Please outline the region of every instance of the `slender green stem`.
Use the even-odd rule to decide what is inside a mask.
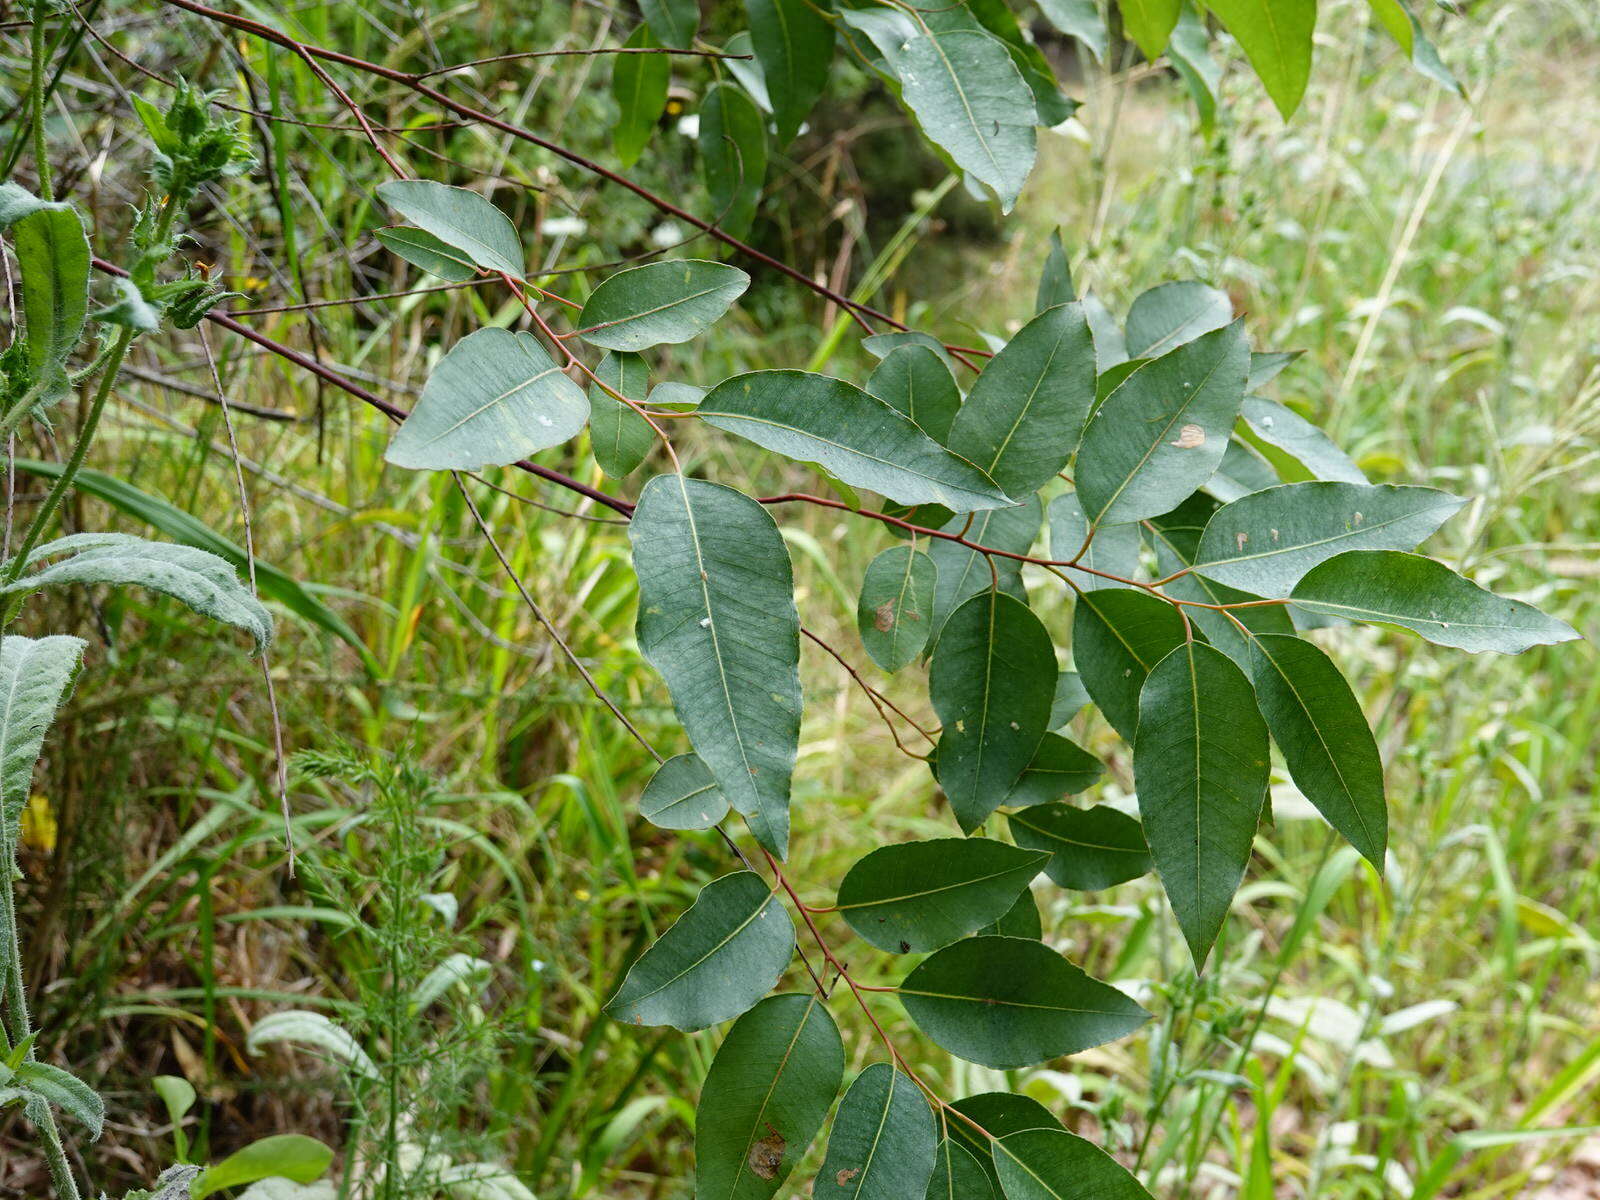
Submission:
[[[47,201],[53,200],[53,191],[44,118],[46,90],[45,78],[46,56],[44,3],[34,5],[31,35],[30,115],[39,196]]]

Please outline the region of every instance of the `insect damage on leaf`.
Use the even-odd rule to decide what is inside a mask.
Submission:
[[[1204,428],[1196,424],[1185,424],[1180,429],[1178,438],[1170,444],[1180,449],[1193,449],[1204,445],[1207,439]]]
[[[859,1168],[844,1168],[837,1171],[836,1176],[836,1183],[841,1187],[847,1186],[859,1172]]]
[[[894,600],[886,600],[875,609],[875,618],[874,622],[876,629],[880,632],[888,632],[893,629],[896,615],[895,610],[896,606]]]
[[[768,1124],[769,1134],[752,1145],[748,1155],[748,1162],[751,1169],[758,1177],[767,1180],[776,1179],[787,1147],[786,1139]]]

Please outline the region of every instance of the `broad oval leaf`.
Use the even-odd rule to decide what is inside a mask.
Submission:
[[[1072,741],[1059,733],[1049,732],[1044,735],[1029,763],[1007,794],[1003,804],[1010,806],[1026,806],[1050,803],[1084,790],[1093,785],[1104,772],[1103,764]],[[1055,702],[1053,698],[1050,724],[1056,724]]]
[[[704,421],[795,460],[815,462],[849,485],[874,491],[903,504],[938,503],[957,513],[1012,505],[1012,501],[979,468],[935,442],[910,418],[877,397],[842,380],[797,370],[765,370],[735,376],[716,385],[697,409]]]
[[[959,1143],[946,1136],[939,1144],[936,1151],[935,1168],[925,1194],[925,1200],[995,1200],[993,1186],[979,1161]]]
[[[840,1035],[821,998],[815,992],[806,995],[786,994],[766,998],[734,1022],[716,1055],[703,1085],[695,1125],[695,1200],[771,1200],[810,1146],[838,1092],[846,1063]]]
[[[941,629],[929,673],[929,695],[944,727],[938,746],[938,778],[964,831],[972,831],[999,806],[1032,758],[1047,729],[1058,671],[1049,633],[1024,602],[991,589],[963,603]]]
[[[854,1081],[841,1102],[829,1140],[827,1155],[811,1192],[815,1200],[923,1200],[934,1166],[936,1131],[933,1115],[917,1086],[909,1078],[884,1062],[868,1066]]]
[[[14,837],[15,826],[32,790],[32,776],[46,734],[81,662],[85,641],[61,634],[36,639],[8,633],[0,642],[0,823],[0,842]]]
[[[1179,18],[1183,0],[1119,0],[1118,7],[1122,17],[1124,29],[1148,59],[1153,61],[1161,54]]]
[[[435,276],[454,282],[463,282],[474,278],[478,273],[478,267],[467,254],[425,230],[401,226],[376,230],[376,236],[379,242],[405,261]]]
[[[1002,1137],[994,1145],[994,1160],[1006,1200],[1152,1200],[1149,1193],[1128,1170],[1092,1142],[1061,1129],[1033,1129]]]
[[[1074,662],[1084,688],[1111,725],[1131,743],[1138,723],[1139,694],[1149,673],[1164,657],[1185,640],[1184,622],[1174,606],[1148,592],[1119,588],[1088,593],[1078,598],[1075,606],[1072,643]]]
[[[1118,586],[1119,580],[1107,576],[1118,576],[1122,581],[1138,577],[1142,542],[1139,524],[1105,526],[1096,530],[1093,538],[1088,540],[1089,526],[1076,493],[1069,492],[1056,497],[1051,502],[1048,511],[1052,557],[1063,562],[1076,558],[1080,566],[1058,569],[1081,590],[1088,591]]]
[[[1246,396],[1240,411],[1253,434],[1263,442],[1285,453],[1317,479],[1349,483],[1364,484],[1369,481],[1360,468],[1322,430],[1289,408],[1258,396]]]
[[[707,91],[699,109],[698,141],[704,178],[717,225],[733,237],[742,238],[748,234],[758,206],[767,170],[766,121],[755,102],[740,88],[724,83],[713,84]]]
[[[1081,305],[1070,303],[1047,309],[1028,322],[987,364],[954,419],[949,436],[950,449],[975,463],[1012,496],[1023,497],[1035,491],[1064,468],[1077,446],[1095,397],[1096,363],[1092,336]]]
[[[671,62],[667,55],[651,53],[623,53],[613,57],[612,94],[618,108],[618,118],[612,129],[612,140],[620,166],[631,167],[636,163],[655,130],[666,107],[671,79]],[[624,44],[626,49],[643,51],[660,47],[648,24],[642,24],[635,29]]]
[[[941,443],[947,443],[952,423],[962,403],[962,396],[945,358],[925,345],[908,343],[891,350],[874,370],[868,381],[868,391],[908,417],[933,439]]]
[[[954,374],[956,365],[944,343],[932,335],[919,330],[903,330],[870,335],[862,338],[861,347],[881,360],[885,358],[896,349],[906,345],[917,345],[925,347],[935,353]]]
[[[1316,565],[1348,550],[1409,549],[1427,538],[1466,502],[1430,487],[1319,482],[1285,484],[1245,496],[1223,506],[1210,519],[1200,539],[1194,569],[1220,583],[1264,597],[1287,597],[1297,582]]]
[[[1190,641],[1175,649],[1151,671],[1141,691],[1133,757],[1138,802],[1151,854],[1197,968],[1203,966],[1246,869],[1266,797],[1269,767],[1268,735],[1250,681],[1230,658],[1209,645]]]
[[[1001,590],[1023,599],[1025,595],[1021,579],[1021,560],[1001,554],[991,558],[949,538],[932,538],[927,550],[938,571],[934,616],[934,637],[942,629],[949,616],[966,600],[989,589],[997,575]],[[947,522],[940,531],[963,536],[971,543],[1014,554],[1027,554],[1039,532],[1043,515],[1040,500],[1034,495],[1021,505],[980,512],[974,518],[956,517]]]
[[[1415,631],[1431,642],[1474,652],[1519,653],[1535,645],[1561,643],[1581,636],[1572,627],[1523,602],[1491,594],[1435,560],[1419,555],[1389,550],[1349,551],[1316,567],[1297,584],[1292,595],[1295,605],[1312,613],[1358,621],[1396,625]]]
[[[428,180],[390,180],[376,188],[380,198],[409,222],[465,254],[479,268],[520,278],[524,272],[522,243],[510,219],[496,206],[476,192]]]
[[[416,407],[392,437],[384,458],[394,465],[411,469],[469,470],[512,464],[531,454],[565,442],[581,431],[590,415],[590,403],[580,387],[566,376],[532,334],[485,327],[454,344],[430,373]]]
[[[814,0],[745,0],[753,51],[760,64],[780,148],[791,141],[826,86],[834,55],[835,29],[826,14],[833,4]]]
[[[1106,805],[1082,809],[1060,804],[1044,804],[1009,813],[1007,819],[1017,844],[1051,852],[1051,858],[1044,871],[1061,887],[1090,891],[1100,890],[1140,877],[1151,868],[1151,857],[1138,821]]]
[[[758,839],[776,855],[787,852],[789,787],[797,750],[802,701],[798,671],[799,628],[789,556],[773,519],[758,502],[730,488],[674,474],[653,477],[643,488],[629,531],[640,592],[637,638],[640,650],[666,681],[680,722],[729,803],[748,818]]]
[[[965,939],[934,953],[908,975],[897,991],[910,1017],[936,1044],[966,1060],[998,1069],[1020,1068],[1078,1052],[1123,1037],[1144,1023],[1151,1015],[1120,991],[1094,979],[1043,943],[1026,939],[988,936]]]
[[[1249,354],[1241,326],[1237,323],[1190,341],[1137,369],[1100,406],[1085,430],[1074,479],[1085,512],[1095,524],[1125,524],[1167,512],[1206,481],[1220,465],[1241,404]]]
[[[649,422],[637,411],[610,393],[616,393],[637,404],[645,403],[648,393],[648,368],[643,358],[635,354],[611,352],[605,355],[595,369],[596,383],[589,388],[590,415],[589,419],[591,446],[597,463],[608,476],[621,479],[642,464],[654,445],[656,435]]]
[[[606,1012],[620,1022],[638,1025],[668,1025],[687,1032],[705,1028],[745,1013],[777,983],[792,956],[795,942],[792,922],[765,882],[752,871],[737,871],[707,884],[688,911],[634,962],[617,994],[606,1004]]]
[[[907,546],[893,546],[878,554],[868,566],[859,597],[857,615],[858,630],[867,653],[880,668],[892,672],[900,670],[924,651],[933,631],[937,570],[930,556]]]
[[[611,350],[638,352],[660,344],[679,344],[697,336],[722,317],[749,286],[749,276],[733,266],[708,260],[685,259],[657,262],[629,268],[608,277],[595,288],[578,315],[579,335],[587,342]]]
[[[839,886],[837,909],[855,932],[874,947],[893,953],[923,952],[936,949],[973,933],[1003,916],[1046,863],[1046,855],[984,838],[945,838],[880,847],[854,863]]]
[[[1272,736],[1281,749],[1294,782],[1337,831],[1381,871],[1384,864],[1387,830],[1383,767],[1377,746],[1358,702],[1341,672],[1322,650],[1299,637],[1263,634],[1252,638],[1249,668],[1260,708]]]
[[[1041,1104],[1032,1098],[1012,1092],[988,1092],[963,1098],[952,1103],[951,1107],[984,1131],[980,1134],[975,1126],[958,1118],[947,1121],[948,1136],[966,1148],[983,1169],[993,1188],[998,1192],[1000,1185],[993,1157],[993,1140],[1027,1129],[1061,1129],[1060,1122]]]
[[[1184,280],[1159,285],[1142,293],[1131,305],[1126,323],[1125,344],[1129,358],[1155,358],[1204,334],[1227,326],[1233,318],[1232,302],[1225,292],[1196,280]]]
[[[331,1163],[334,1152],[320,1141],[298,1134],[283,1134],[259,1139],[203,1171],[186,1194],[193,1200],[200,1200],[217,1192],[270,1178],[282,1178],[299,1183],[307,1183],[320,1177]]]
[[[728,801],[702,760],[695,754],[683,754],[672,757],[661,764],[644,789],[640,802],[641,815],[660,828],[679,830],[699,830],[711,828],[725,816],[729,808]]]
[[[1316,0],[1207,0],[1207,5],[1240,44],[1282,116],[1287,120],[1299,106],[1310,75],[1317,10]]]

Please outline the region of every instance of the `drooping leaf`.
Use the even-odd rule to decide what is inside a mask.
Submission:
[[[767,171],[766,121],[758,107],[745,91],[730,84],[715,83],[707,91],[700,107],[698,139],[703,173],[712,207],[712,217],[723,230],[735,237],[744,238],[752,226]]]
[[[85,1126],[94,1141],[102,1134],[105,1111],[104,1103],[97,1093],[68,1071],[50,1064],[25,1059],[10,1074],[8,1085],[51,1107],[60,1109]]]
[[[1139,695],[1147,676],[1157,663],[1185,640],[1183,620],[1172,605],[1146,592],[1117,588],[1091,592],[1079,598],[1075,607],[1072,644],[1074,661],[1084,687],[1111,725],[1131,743],[1138,723]]]
[[[999,555],[991,558],[946,537],[931,539],[927,552],[937,568],[934,632],[935,639],[953,611],[969,598],[989,589],[997,575],[1001,589],[1019,598],[1024,597],[1020,560]],[[1014,554],[1026,554],[1040,530],[1043,509],[1037,495],[1018,506],[980,512],[969,522],[966,516],[955,517],[943,526],[943,531],[958,534],[964,530],[969,542]]]
[[[929,695],[944,728],[938,746],[938,778],[964,831],[972,831],[999,805],[1031,760],[1047,728],[1058,670],[1049,633],[1024,602],[992,589],[963,602],[940,631],[929,674]]]
[[[448,993],[458,988],[474,998],[479,997],[494,977],[494,966],[486,960],[463,953],[455,953],[449,955],[428,973],[412,991],[410,1001],[413,1011],[418,1012],[425,1010]]]
[[[957,512],[1006,506],[1012,502],[979,468],[933,441],[914,421],[879,398],[844,381],[796,370],[765,370],[735,376],[715,386],[698,408],[703,420],[795,460],[816,462],[850,486],[872,490],[903,504],[937,503]]]
[[[975,463],[1012,496],[1024,497],[1058,474],[1076,448],[1095,395],[1095,360],[1092,337],[1081,307],[1074,303],[1051,308],[1030,320],[986,366],[950,426],[950,449]]]
[[[1237,322],[1179,346],[1135,371],[1100,405],[1085,430],[1074,481],[1085,512],[1096,525],[1133,523],[1168,511],[1206,481],[1220,465],[1241,404],[1249,351]]]
[[[1369,0],[1373,13],[1383,27],[1403,49],[1418,72],[1458,95],[1465,95],[1464,89],[1439,56],[1437,50],[1425,34],[1416,16],[1402,0]]]
[[[1128,315],[1125,335],[1127,352],[1131,358],[1156,358],[1204,334],[1226,327],[1233,319],[1232,304],[1227,294],[1200,281],[1186,280],[1163,284],[1146,291],[1134,300]]]
[[[1103,764],[1066,737],[1057,733],[1050,732],[1045,734],[1028,765],[1008,792],[1003,803],[1007,806],[1021,807],[1050,803],[1068,795],[1080,792],[1093,785],[1104,772]]]
[[[640,8],[658,43],[667,47],[686,49],[692,47],[700,24],[699,0],[640,0]]]
[[[925,1200],[994,1200],[995,1194],[989,1179],[977,1159],[960,1144],[947,1137],[941,1141],[936,1149],[935,1168],[925,1195]]]
[[[1125,31],[1152,62],[1161,54],[1180,15],[1182,0],[1118,0]]]
[[[878,554],[867,567],[858,603],[857,623],[864,648],[877,665],[889,672],[899,671],[924,651],[932,635],[937,572],[931,557],[908,546],[894,546]]]
[[[836,907],[854,930],[871,945],[894,954],[934,950],[971,934],[1004,915],[1043,867],[1045,855],[984,838],[947,838],[882,846],[855,862],[840,884]]]
[[[177,599],[198,614],[250,633],[259,652],[272,641],[272,617],[241,581],[233,566],[215,555],[187,546],[159,542],[117,533],[69,535],[33,549],[26,560],[33,570],[0,587],[0,595],[25,595],[43,589],[79,584],[135,585]]]
[[[939,34],[963,30],[987,31],[1004,45],[1015,67],[1033,95],[1036,109],[1036,125],[1055,126],[1069,119],[1078,108],[1078,103],[1063,95],[1052,64],[1037,44],[1024,32],[1016,16],[1004,0],[968,0],[956,5],[942,3],[938,0],[912,0],[918,19]]]
[[[1090,978],[1082,970],[1040,942],[1018,938],[976,937],[958,942],[934,953],[908,975],[898,990],[906,1010],[922,1031],[941,1047],[969,1061],[998,1069],[1021,1068],[1087,1049],[1127,1035],[1150,1018],[1148,1012],[1118,990]]]
[[[1061,887],[1092,891],[1107,888],[1143,875],[1151,868],[1151,857],[1138,821],[1105,805],[1082,809],[1060,804],[1044,804],[1009,813],[1007,819],[1017,844],[1051,852],[1052,857],[1045,871]]]
[[[565,375],[533,334],[483,327],[457,342],[433,368],[415,408],[392,437],[385,456],[388,462],[404,468],[436,470],[476,470],[486,466],[504,466],[575,437],[589,418],[590,404],[580,387]]]
[[[1223,653],[1203,643],[1189,642],[1177,647],[1152,670],[1141,691],[1133,757],[1136,787],[1145,836],[1164,887],[1197,967],[1203,966],[1245,871],[1268,789],[1268,736],[1250,683],[1238,666]]]
[[[640,802],[641,815],[660,828],[679,830],[709,829],[725,816],[729,807],[728,802],[702,760],[695,754],[682,754],[669,759],[660,766],[644,789]]]
[[[287,1043],[316,1051],[322,1056],[333,1059],[364,1078],[375,1080],[379,1078],[378,1068],[367,1053],[349,1032],[322,1014],[306,1010],[288,1010],[267,1015],[252,1026],[246,1038],[246,1050],[253,1055],[261,1053],[261,1046],[278,1043]]]
[[[1253,637],[1250,670],[1260,709],[1297,786],[1339,832],[1379,870],[1383,869],[1387,830],[1383,767],[1373,735],[1357,700],[1341,672],[1316,645],[1293,636],[1267,635]]]
[[[1282,116],[1287,120],[1299,106],[1309,79],[1313,53],[1313,36],[1317,17],[1316,0],[1206,0],[1207,5],[1240,44]]]
[[[1060,1129],[1034,1129],[1011,1134],[995,1142],[994,1158],[1006,1200],[1151,1200],[1150,1194],[1127,1169],[1092,1142]]]
[[[1290,456],[1316,478],[1329,481],[1362,484],[1368,483],[1366,475],[1323,431],[1291,409],[1258,396],[1246,396],[1240,411],[1253,433],[1261,440]]]
[[[937,1133],[932,1112],[915,1083],[888,1064],[878,1062],[866,1068],[851,1085],[839,1107],[830,1136],[826,1158],[811,1192],[815,1200],[924,1200],[934,1165]]]
[[[772,517],[757,502],[727,487],[674,474],[652,478],[643,489],[629,531],[640,592],[637,638],[640,650],[666,681],[678,716],[695,750],[732,806],[749,818],[759,841],[777,855],[786,853],[789,789],[797,749],[802,701],[798,674],[799,625],[788,553]]]
[[[509,218],[497,207],[478,193],[428,180],[391,180],[378,186],[378,197],[413,224],[463,253],[480,268],[521,278],[524,270],[521,241]]]
[[[636,163],[649,141],[666,106],[670,83],[671,63],[667,55],[648,53],[630,53],[613,55],[612,95],[618,107],[618,117],[612,128],[612,143],[621,167],[631,167]],[[623,44],[626,49],[635,50],[654,49],[660,46],[648,24],[640,24]]]
[[[44,738],[79,666],[85,644],[80,638],[61,635],[33,638],[10,633],[0,640],[0,822],[0,842],[9,841],[31,792],[33,770],[41,751]]]
[[[426,230],[398,226],[376,230],[376,236],[380,243],[405,261],[437,277],[454,282],[464,282],[478,275],[478,267],[466,252],[458,249]]]
[[[1061,1125],[1043,1105],[1030,1097],[1010,1092],[990,1092],[973,1095],[953,1102],[951,1107],[974,1122],[995,1139],[1026,1129],[1060,1129]],[[993,1157],[993,1142],[965,1121],[953,1116],[947,1123],[948,1136],[967,1150],[980,1165],[998,1196],[1000,1185]]]
[[[45,400],[58,400],[67,393],[66,364],[82,335],[87,320],[90,249],[81,218],[69,204],[44,202],[13,183],[0,184],[0,232],[10,230],[20,275],[27,359],[37,381],[53,380],[42,395]]]
[[[1092,572],[1099,571],[1125,579],[1135,578],[1139,572],[1142,539],[1138,524],[1108,525],[1096,530],[1093,539],[1086,542],[1089,526],[1076,492],[1069,492],[1053,498],[1048,509],[1051,553],[1054,559],[1065,561],[1077,558],[1079,566],[1058,569],[1081,590],[1090,591],[1119,586],[1119,580]]]
[[[695,1127],[695,1200],[771,1200],[807,1151],[839,1090],[844,1070],[844,1051],[839,1033],[821,998],[814,992],[806,995],[786,994],[766,998],[735,1022],[716,1054],[700,1094]]]
[[[1098,62],[1104,63],[1108,49],[1109,37],[1104,18],[1095,0],[1040,0],[1039,8],[1048,21],[1059,31],[1082,42]]]
[[[300,1183],[308,1183],[320,1177],[332,1161],[333,1153],[326,1145],[312,1138],[297,1134],[284,1134],[259,1139],[205,1170],[191,1186],[190,1197],[194,1200],[200,1200],[217,1192],[269,1178],[277,1177]]]
[[[752,871],[737,871],[707,884],[688,911],[638,958],[604,1011],[621,1023],[640,1025],[668,1025],[687,1032],[705,1028],[745,1013],[775,985],[794,953],[793,923],[766,883]]]
[[[778,147],[791,141],[826,86],[834,54],[835,32],[825,13],[832,8],[831,3],[812,0],[745,0],[753,48],[762,70],[775,121]]]
[[[1036,313],[1041,313],[1056,306],[1075,302],[1078,298],[1072,277],[1070,263],[1058,229],[1050,234],[1050,248],[1045,260],[1036,296]]]
[[[1185,6],[1171,34],[1167,48],[1169,59],[1195,101],[1202,131],[1208,132],[1213,128],[1223,72],[1210,53],[1209,40],[1204,24],[1190,7]]]
[[[722,317],[749,286],[749,276],[735,267],[707,260],[684,259],[655,262],[622,270],[599,283],[578,314],[579,333],[587,342],[607,349],[636,352],[661,344],[680,344],[696,336]]]
[[[1296,586],[1292,595],[1295,605],[1316,614],[1405,627],[1434,643],[1474,652],[1519,653],[1535,645],[1560,643],[1580,636],[1573,628],[1528,604],[1492,594],[1432,558],[1391,550],[1348,551],[1315,567]]]
[[[908,342],[890,351],[873,372],[868,382],[869,392],[908,417],[937,442],[947,443],[951,425],[962,402],[961,394],[945,359],[927,346]]]

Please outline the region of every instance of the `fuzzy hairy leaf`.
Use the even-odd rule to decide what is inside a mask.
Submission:
[[[44,394],[45,400],[58,400],[67,393],[65,366],[82,335],[87,320],[90,248],[81,218],[69,204],[41,201],[13,183],[0,184],[0,232],[10,230],[20,274],[27,358],[37,380],[54,379]]]
[[[94,1141],[99,1138],[103,1129],[105,1106],[99,1095],[70,1072],[50,1064],[28,1060],[18,1064],[9,1085],[54,1108],[60,1109],[85,1126]]]
[[[81,662],[85,643],[76,637],[57,635],[34,639],[10,633],[0,640],[0,822],[7,841],[14,836],[16,822],[31,792],[33,772],[47,732]]]
[[[851,1085],[841,1103],[830,1135],[827,1154],[811,1193],[816,1200],[924,1200],[934,1165],[936,1130],[933,1114],[915,1083],[885,1062],[868,1066]]]
[[[733,266],[708,260],[684,259],[655,262],[618,271],[597,285],[577,317],[579,335],[591,344],[612,350],[638,352],[661,344],[681,344],[703,332],[724,315],[749,286],[749,276]]]

